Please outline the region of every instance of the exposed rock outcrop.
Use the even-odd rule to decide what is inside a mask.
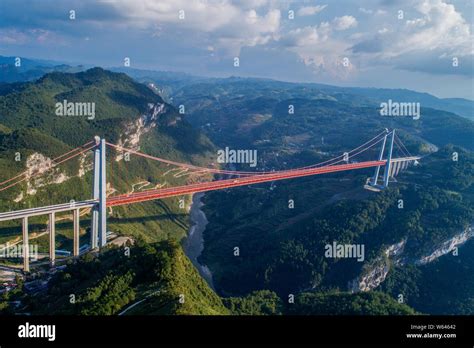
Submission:
[[[441,246],[437,248],[430,254],[421,258],[414,263],[417,265],[423,265],[431,262],[440,257],[453,251],[457,247],[463,244],[468,240],[474,236],[474,231],[472,230],[472,226],[470,226],[461,233],[448,240],[441,244]]]
[[[349,290],[353,292],[369,291],[379,286],[385,279],[390,269],[390,265],[399,263],[401,259],[400,257],[406,244],[406,240],[404,239],[398,243],[390,245],[389,247],[384,250],[383,255],[376,259],[373,265],[370,269],[365,271],[362,275],[349,282]]]
[[[36,152],[27,157],[26,166],[27,173],[26,178],[27,186],[26,195],[32,195],[36,194],[38,188],[51,184],[59,184],[64,182],[70,178],[58,168],[52,168],[53,162],[51,158],[47,157],[40,153]]]
[[[161,114],[166,112],[165,104],[159,103],[155,104],[148,104],[149,109],[148,112],[142,115],[136,120],[132,122],[125,124],[124,129],[125,129],[117,144],[119,146],[133,149],[134,150],[139,150],[139,145],[141,136],[149,132],[152,128],[156,127],[156,122]],[[124,153],[118,153],[115,159],[117,162],[123,159]]]
[[[392,265],[411,263],[420,266],[432,262],[438,258],[451,252],[457,247],[461,245],[474,236],[474,232],[471,225],[463,231],[444,242],[429,254],[418,259],[409,261],[407,258],[402,258],[402,254],[407,240],[402,240],[401,242],[394,244],[384,250],[384,257],[382,256],[375,260],[369,270],[365,270],[365,272],[355,279],[349,282],[348,287],[350,291],[355,292],[372,290],[379,286],[385,279]]]

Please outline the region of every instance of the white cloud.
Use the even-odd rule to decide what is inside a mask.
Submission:
[[[441,0],[411,0],[405,4],[405,8],[412,8],[410,15],[405,21],[400,21],[396,30],[380,30],[375,34],[353,46],[352,51],[358,55],[360,59],[369,65],[382,64],[389,62],[395,66],[409,70],[423,71],[432,73],[467,74],[472,76],[472,69],[469,68],[468,64],[455,69],[452,65],[452,58],[456,57],[462,62],[472,62],[474,55],[473,43],[474,39],[470,25],[456,9],[454,5]]]
[[[372,14],[373,12],[372,10],[363,8],[362,6],[360,9],[359,7],[359,11],[365,14]]]
[[[210,55],[216,58],[202,63],[212,65],[219,61],[228,62],[230,57],[239,55],[242,47],[259,46],[263,49],[284,50],[299,57],[304,63],[316,72],[328,71],[335,76],[345,76],[349,73],[355,73],[356,69],[383,65],[421,71],[431,69],[432,73],[440,73],[442,64],[447,65],[452,57],[459,57],[461,65],[469,67],[473,59],[473,43],[472,27],[463,17],[462,13],[446,0],[397,0],[396,5],[385,1],[379,1],[380,6],[371,8],[359,7],[356,0],[350,1],[351,7],[340,6],[331,8],[339,16],[321,22],[316,20],[318,16],[291,21],[285,19],[288,8],[294,8],[299,16],[310,16],[322,12],[328,15],[327,5],[305,4],[300,0],[190,0],[104,0],[96,2],[91,0],[75,3],[80,16],[72,31],[70,24],[65,25],[55,19],[67,14],[65,4],[58,5],[52,0],[41,6],[32,4],[28,9],[30,16],[17,15],[19,6],[5,6],[6,10],[0,13],[0,44],[7,45],[44,44],[51,41],[58,42],[62,38],[69,44],[71,36],[90,37],[92,42],[97,41],[97,31],[106,32],[121,37],[121,33],[153,45],[166,44],[161,49],[168,51],[170,56],[183,57],[203,54],[207,60]],[[347,55],[351,61],[350,69],[341,66],[340,62]],[[396,15],[399,8],[405,9],[405,20],[397,20]],[[12,22],[16,24],[22,18],[21,27],[14,30],[10,28]],[[345,12],[349,8],[357,10],[356,14]],[[179,18],[179,10],[184,10],[184,19]],[[13,5],[13,0],[0,0]],[[28,0],[14,0],[25,4]]]
[[[329,22],[325,21],[317,25],[293,29],[282,35],[278,43],[287,49],[297,54],[305,64],[312,69],[314,73],[322,77],[334,78],[342,80],[347,79],[350,75],[354,74],[356,70],[352,63],[348,59],[348,66],[344,65],[343,62],[351,45],[343,40],[334,37],[334,32],[355,26],[357,22],[354,17],[347,16],[342,17],[336,17],[333,21]]]
[[[277,38],[280,25],[281,13],[277,9],[268,11],[264,16],[259,16],[254,9],[246,12],[236,21],[231,21],[211,35],[211,40],[216,41],[220,44],[220,48],[229,54],[238,55],[240,51],[241,47],[248,46],[262,45],[266,44],[270,41]]]
[[[58,44],[64,44],[64,40],[53,32],[49,30],[38,28],[24,30],[8,29],[4,29],[0,28],[0,43],[6,44],[17,45],[25,45],[34,43],[43,44],[53,43],[57,45]]]
[[[473,36],[470,30],[470,25],[466,22],[461,13],[457,12],[454,5],[446,3],[442,0],[424,0],[416,2],[412,0],[415,16],[399,23],[397,30],[385,30],[377,32],[385,34],[386,38],[383,39],[383,45],[378,45],[381,49],[376,52],[381,58],[391,58],[400,56],[415,51],[424,51],[429,55],[442,50],[447,55],[470,55],[474,54],[472,44],[473,40]],[[365,47],[373,47],[377,41],[381,42],[380,36],[375,35],[364,43]]]
[[[257,14],[256,10],[251,8],[252,2],[247,0],[243,2],[226,0],[217,1],[197,0],[192,1],[186,0],[136,0],[132,1],[122,0],[117,0],[110,3],[127,21],[124,25],[132,25],[144,29],[153,28],[161,34],[174,33],[179,30],[183,30],[192,35],[199,33],[207,34],[202,39],[212,42],[217,41],[216,49],[220,48],[227,54],[237,55],[242,47],[265,44],[275,37],[279,32],[281,14],[279,9],[269,9],[262,15]],[[257,8],[267,4],[266,0],[259,0],[253,5]],[[180,14],[185,16],[180,19]]]
[[[27,43],[29,40],[31,38],[24,33],[17,30],[9,29],[0,29],[0,43],[7,44],[16,44],[21,45]]]
[[[446,53],[461,55],[474,54],[472,43],[474,38],[470,30],[470,26],[465,20],[460,13],[456,11],[454,5],[446,3],[441,0],[424,0],[416,6],[421,16],[412,20],[408,20],[403,31],[399,37],[399,40],[394,48],[402,52],[413,50],[412,48],[430,50],[440,49],[448,51]]]
[[[361,13],[368,14],[382,15],[388,13],[385,10],[379,9],[376,10],[368,9],[362,7],[358,9]]]
[[[356,27],[358,23],[356,19],[352,16],[347,15],[340,17],[338,17],[334,18],[333,23],[335,31],[336,30],[346,30],[353,27]]]
[[[268,0],[234,0],[235,5],[246,9],[249,8],[253,8],[253,9],[268,5],[271,2]]]
[[[305,46],[318,43],[320,39],[318,32],[318,28],[315,26],[306,26],[308,27],[299,28],[291,30],[287,33],[281,38],[280,43],[286,46],[290,47]]]
[[[320,12],[325,8],[328,6],[326,5],[317,5],[315,6],[309,6],[300,8],[297,12],[298,15],[303,16],[310,16]]]

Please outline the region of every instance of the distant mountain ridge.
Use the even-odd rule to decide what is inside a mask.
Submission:
[[[414,91],[406,89],[400,89],[349,87],[342,87],[316,83],[307,83],[287,82],[269,79],[240,77],[216,78],[212,78],[200,77],[182,73],[139,70],[140,69],[113,68],[112,70],[126,73],[132,77],[142,82],[154,82],[163,86],[168,86],[172,91],[171,96],[178,93],[178,90],[186,86],[202,83],[212,83],[227,84],[247,82],[264,86],[288,90],[300,87],[324,92],[327,96],[335,98],[351,95],[351,100],[362,106],[377,105],[390,99],[395,101],[420,103],[422,107],[427,107],[441,110],[451,112],[470,119],[474,121],[474,100],[459,98],[439,98],[428,93]],[[353,98],[357,96],[365,97],[363,99]]]
[[[128,75],[141,82],[157,84],[161,88],[160,94],[167,101],[172,101],[173,95],[180,89],[191,84],[216,82],[221,83],[233,83],[237,81],[245,81],[262,84],[270,84],[277,88],[290,89],[299,86],[319,90],[334,98],[351,95],[353,100],[357,100],[358,105],[376,105],[389,99],[407,102],[419,102],[422,106],[450,112],[474,120],[474,100],[459,98],[439,98],[427,93],[419,92],[406,89],[400,89],[349,87],[342,87],[316,83],[298,83],[279,81],[270,79],[241,77],[215,78],[196,76],[181,72],[159,71],[121,67],[110,67],[111,71],[126,73]],[[0,84],[5,82],[9,83],[35,80],[47,73],[55,71],[64,72],[77,72],[85,70],[89,66],[85,65],[72,66],[68,64],[45,60],[22,58],[22,65],[19,69],[14,65],[15,57],[0,56]],[[360,100],[353,96],[361,96],[365,98]]]
[[[44,74],[52,72],[67,72],[72,73],[82,71],[86,69],[86,67],[81,65],[75,67],[64,63],[47,60],[35,59],[31,59],[22,57],[4,56],[0,56],[0,83],[9,83],[31,81],[41,78]],[[17,58],[19,58],[18,65],[17,62]]]

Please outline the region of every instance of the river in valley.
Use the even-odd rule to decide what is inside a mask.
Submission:
[[[212,277],[212,274],[208,267],[199,263],[198,258],[201,254],[204,248],[203,233],[208,223],[208,221],[202,209],[203,204],[201,200],[204,196],[204,193],[197,193],[193,195],[192,204],[190,210],[190,217],[192,225],[188,232],[188,236],[184,242],[183,247],[185,253],[202,276],[212,289],[215,290]]]

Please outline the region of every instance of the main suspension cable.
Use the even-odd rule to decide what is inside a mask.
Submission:
[[[287,172],[289,170],[273,171],[256,171],[252,172],[244,171],[235,171],[216,169],[202,167],[173,161],[150,155],[121,146],[106,142],[107,145],[119,150],[128,152],[136,155],[145,158],[180,167],[191,169],[193,169],[204,172],[218,174],[223,174],[241,176],[262,175],[266,174],[281,173]],[[365,146],[381,136],[381,135],[386,133],[386,130],[365,143],[346,153],[325,161],[316,164],[292,169],[290,170],[297,170],[313,168],[318,166],[322,166],[323,164],[330,165],[335,163],[328,164],[342,157],[344,159],[347,155],[352,157],[360,153],[365,151],[382,140],[383,137],[379,139],[373,144],[355,154],[350,155],[353,152]],[[339,163],[340,161],[334,162]]]

